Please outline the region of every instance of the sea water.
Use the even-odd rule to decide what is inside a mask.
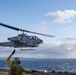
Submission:
[[[54,71],[52,70],[57,71],[66,72],[64,71],[71,72],[76,72],[76,59],[36,59],[30,58],[32,59],[27,58],[29,59],[21,59],[21,66],[22,66],[27,69],[32,70],[46,71],[44,70],[49,71]],[[8,69],[9,68],[7,64],[5,59],[0,59],[0,67],[3,68]],[[12,60],[11,59],[11,61],[12,61]]]

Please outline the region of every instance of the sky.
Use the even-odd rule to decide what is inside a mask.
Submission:
[[[32,34],[28,34],[27,32],[27,35],[33,35],[37,36],[43,40],[44,42],[44,44],[36,48],[35,47],[35,51],[25,51],[21,52],[20,49],[16,50],[16,52],[14,56],[22,57],[27,58],[76,58],[76,33],[75,35],[76,29],[76,0],[9,0],[0,0],[0,22],[6,24],[23,29],[36,32],[52,35],[56,36],[53,38],[51,38],[43,36]],[[20,34],[22,32],[18,32],[4,27],[0,26],[0,42],[8,41],[7,38],[10,37]],[[7,57],[13,50],[13,48],[0,47],[0,57]]]

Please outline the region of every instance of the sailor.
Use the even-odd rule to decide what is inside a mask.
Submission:
[[[10,59],[15,52],[15,50],[11,53],[12,54],[8,56],[7,60],[6,60],[9,67],[10,67],[9,74],[10,75],[22,75],[22,72],[26,72],[31,73],[35,71],[31,71],[23,68],[20,64],[20,59],[18,57],[14,58],[13,62],[10,61]]]

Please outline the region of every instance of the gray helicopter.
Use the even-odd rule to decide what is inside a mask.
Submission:
[[[36,36],[29,36],[24,33],[24,32],[36,34],[50,37],[54,37],[54,36],[40,33],[29,31],[15,27],[11,26],[1,23],[0,22],[0,26],[3,26],[17,31],[22,31],[23,33],[13,37],[7,38],[9,41],[10,42],[2,42],[1,41],[0,46],[11,47],[17,48],[28,47],[38,47],[42,42],[43,44],[43,40],[42,40]]]

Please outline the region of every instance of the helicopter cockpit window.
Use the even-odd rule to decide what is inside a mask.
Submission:
[[[31,38],[37,40],[37,38],[38,37],[34,36]]]
[[[29,38],[31,37],[27,36],[25,37]]]
[[[29,39],[31,39],[31,37],[29,36],[25,36]]]
[[[32,37],[30,35],[30,39],[32,39]]]
[[[35,36],[27,36],[28,39],[32,39],[36,40],[39,39]]]

